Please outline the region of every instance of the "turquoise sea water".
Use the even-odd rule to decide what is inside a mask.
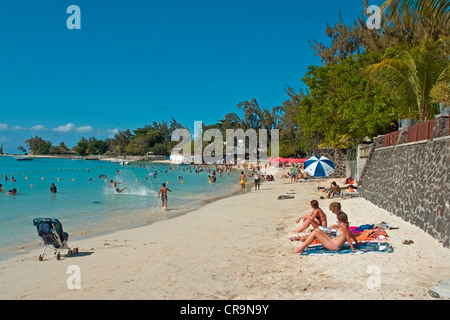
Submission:
[[[0,182],[5,190],[0,193],[0,254],[7,254],[16,252],[20,249],[39,245],[40,240],[32,220],[38,217],[47,217],[59,219],[70,236],[69,241],[75,237],[88,236],[102,232],[139,226],[176,216],[201,206],[212,199],[226,196],[239,191],[238,177],[235,173],[218,175],[215,183],[209,183],[207,167],[203,167],[203,171],[195,174],[195,167],[165,164],[132,162],[124,166],[117,162],[47,158],[36,158],[31,161],[18,161],[11,157],[0,157]],[[156,194],[164,181],[171,190],[168,194],[169,211],[162,211],[161,201]],[[109,183],[110,179],[119,182],[118,187],[122,188],[127,187],[122,193],[116,193]],[[49,191],[52,181],[57,186],[58,191],[55,195]],[[16,196],[6,195],[7,191],[14,188],[19,191]],[[12,176],[17,181],[11,182]],[[9,180],[5,181],[5,175]]]

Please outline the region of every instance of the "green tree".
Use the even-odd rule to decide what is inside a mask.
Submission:
[[[237,104],[238,108],[244,111],[244,117],[243,121],[247,129],[250,128],[257,130],[260,129],[266,129],[268,130],[276,128],[278,120],[277,107],[271,108],[273,109],[261,108],[256,99],[253,99],[249,101],[244,101]]]
[[[126,148],[126,152],[133,155],[143,155],[147,154],[150,150],[149,139],[146,134],[141,134],[134,137],[133,138]]]
[[[386,49],[401,44],[412,46],[419,44],[425,39],[436,40],[449,36],[448,15],[448,4],[450,0],[397,0],[385,1],[382,7],[381,30],[367,28],[367,17],[366,9],[369,5],[369,0],[364,0],[362,13],[351,25],[346,25],[340,14],[338,23],[331,26],[327,22],[325,32],[330,39],[330,44],[324,44],[314,40],[309,43],[321,58],[324,64],[338,63],[351,55],[366,53],[372,51],[382,52]]]
[[[51,142],[43,139],[40,137],[36,135],[35,137],[31,137],[31,138],[25,141],[25,142],[29,149],[31,154],[49,154],[51,146],[52,146]]]
[[[20,150],[18,151],[21,152],[25,154],[27,153],[26,149],[22,146],[20,146],[16,149]]]
[[[283,157],[299,157],[306,154],[307,148],[315,148],[320,143],[320,139],[315,139],[319,136],[313,134],[312,138],[305,136],[304,131],[300,123],[300,117],[301,103],[306,96],[302,89],[297,94],[294,89],[289,86],[286,90],[289,99],[284,101],[281,106],[277,107],[279,114],[279,119],[277,128],[279,129],[279,155]]]
[[[390,131],[392,122],[396,121],[400,112],[397,108],[395,97],[383,93],[382,87],[370,81],[362,72],[366,67],[380,60],[380,55],[375,52],[350,57],[337,64],[332,64],[321,67],[311,65],[303,81],[309,86],[309,94],[301,100],[299,121],[306,138],[316,141],[317,145],[324,142],[328,145],[344,145],[337,143],[343,139],[347,141],[351,141],[353,146],[361,141],[366,136],[372,137]],[[351,145],[346,141],[346,147]]]
[[[126,149],[128,145],[131,141],[133,135],[131,131],[128,129],[124,131],[119,131],[114,137],[111,142],[110,148],[114,151],[120,153],[125,153]]]
[[[82,137],[78,143],[72,148],[75,153],[81,156],[85,156],[87,153],[88,148],[89,144],[88,140],[86,138]]]
[[[133,131],[130,143],[126,146],[126,153],[143,155],[151,152],[155,154],[166,155],[170,154],[171,150],[178,143],[171,140],[172,132],[177,129],[181,129],[185,127],[172,118],[170,123],[163,121],[159,123],[154,121],[151,125],[146,125]]]
[[[448,53],[444,49],[444,40],[432,41],[425,39],[420,44],[412,47],[405,45],[394,47],[388,49],[380,62],[367,67],[366,71],[372,79],[384,87],[386,91],[393,95],[397,95],[405,108],[403,117],[424,120],[434,117],[438,110],[438,105],[432,102],[431,91],[435,85],[441,82],[449,83],[450,79],[450,71]]]
[[[86,153],[88,154],[95,155],[100,155],[104,154],[108,150],[109,144],[105,141],[91,137],[88,141],[88,145],[86,149]]]
[[[62,154],[61,153],[60,149],[56,146],[51,146],[49,150],[49,154],[56,155]]]
[[[385,17],[398,17],[403,20],[404,23],[410,25],[419,21],[426,21],[431,24],[427,35],[436,35],[435,41],[443,35],[439,34],[439,30],[447,30],[447,36],[450,29],[450,17],[449,13],[450,7],[450,0],[387,0],[380,6]]]
[[[224,118],[218,121],[217,126],[222,132],[223,136],[225,136],[225,133],[227,129],[232,129],[234,130],[240,128],[244,130],[246,129],[246,127],[245,123],[236,113],[232,112],[225,115]]]
[[[150,152],[155,155],[163,155],[165,156],[170,155],[171,149],[169,151],[166,143],[156,143],[151,149],[150,147]]]
[[[436,84],[430,92],[431,98],[432,98],[432,102],[437,103],[443,103],[448,106],[450,106],[450,82],[447,82],[441,81],[436,83]]]

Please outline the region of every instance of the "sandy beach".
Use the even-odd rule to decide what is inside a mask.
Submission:
[[[94,299],[203,300],[301,300],[310,299],[429,300],[435,299],[428,292],[431,287],[450,278],[450,250],[420,229],[361,198],[339,200],[352,225],[371,224],[384,220],[397,229],[387,231],[395,252],[320,256],[302,256],[291,253],[300,243],[289,240],[297,226],[295,220],[310,210],[309,202],[315,198],[333,224],[333,214],[327,209],[331,200],[321,199],[317,191],[318,181],[291,183],[286,179],[276,179],[276,181],[263,183],[260,191],[250,191],[244,195],[237,195],[215,201],[193,212],[146,226],[95,237],[69,239],[69,246],[79,249],[79,253],[72,256],[63,255],[58,262],[48,250],[43,261],[37,261],[42,248],[0,262],[0,300],[59,299],[88,300]],[[75,270],[79,270],[80,288],[68,288],[68,281]],[[379,286],[368,286],[373,270],[379,271]],[[278,195],[293,195],[294,199],[277,200]],[[403,240],[412,240],[413,244],[403,244]]]

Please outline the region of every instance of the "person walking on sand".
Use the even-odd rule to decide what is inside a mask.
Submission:
[[[241,171],[241,174],[239,180],[240,178],[241,193],[244,194],[245,194],[245,189],[246,177],[244,171]]]
[[[260,187],[261,175],[262,177],[261,173],[260,168],[258,165],[255,170],[254,168],[254,181],[255,191],[260,190]]]
[[[168,188],[167,188],[165,183],[162,183],[162,186],[158,192],[158,198],[161,198],[162,202],[162,206],[164,210],[165,208],[166,210],[168,201],[167,193],[168,191],[171,192],[173,191]]]

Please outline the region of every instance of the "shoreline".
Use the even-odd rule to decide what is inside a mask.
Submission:
[[[69,240],[76,241],[85,238],[90,238],[108,235],[115,232],[143,227],[161,222],[169,219],[173,219],[199,209],[204,206],[219,200],[240,194],[240,190],[236,186],[230,185],[224,193],[207,199],[200,199],[192,200],[185,204],[179,205],[174,207],[170,207],[168,211],[164,211],[160,208],[154,208],[153,210],[156,215],[155,216],[143,218],[136,222],[126,225],[113,225],[100,229],[90,230],[85,232],[69,233]],[[42,250],[43,247],[36,233],[36,240],[32,242],[4,248],[0,250],[0,261],[2,261],[28,254],[34,250]],[[136,209],[132,211],[137,212],[146,213],[147,209]],[[247,190],[251,187],[249,183]]]
[[[390,244],[395,248],[393,253],[319,256],[302,256],[291,253],[300,243],[288,240],[296,228],[295,219],[309,211],[309,201],[316,198],[332,224],[332,213],[327,209],[331,199],[322,200],[316,191],[317,182],[290,183],[276,177],[276,181],[263,183],[260,190],[223,198],[183,215],[146,226],[122,230],[91,238],[69,241],[69,246],[80,249],[76,256],[64,256],[57,262],[48,252],[43,262],[36,259],[41,250],[0,262],[0,274],[3,284],[0,288],[0,298],[16,300],[41,299],[64,299],[85,300],[89,299],[198,300],[295,300],[302,299],[323,300],[359,299],[372,300],[435,300],[429,293],[429,288],[449,278],[450,250],[419,228],[377,207],[364,199],[354,198],[340,201],[352,225],[386,221],[398,229],[388,231]],[[68,277],[66,270],[70,266],[78,266],[81,271],[81,288],[77,290],[69,289],[66,284]],[[378,268],[380,275],[379,288],[370,288],[367,283],[371,278],[370,268]],[[295,199],[277,200],[278,196],[287,193],[294,195]],[[409,245],[402,244],[406,238],[414,241]]]

